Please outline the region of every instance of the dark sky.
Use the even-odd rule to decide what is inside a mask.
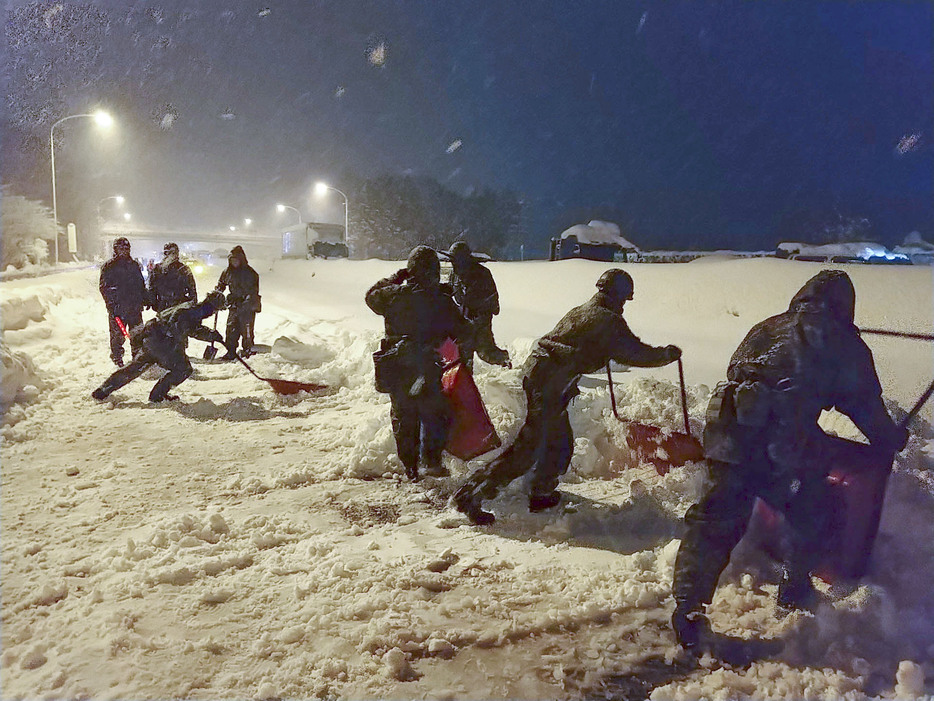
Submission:
[[[104,105],[118,121],[110,134],[102,136],[90,120],[72,120],[55,128],[61,220],[86,218],[101,198],[121,191],[137,218],[157,225],[226,226],[248,216],[272,226],[276,200],[302,207],[307,218],[341,221],[340,197],[323,202],[309,193],[314,180],[325,179],[339,188],[348,178],[390,172],[432,176],[462,194],[483,186],[514,189],[526,202],[527,249],[544,252],[546,239],[572,224],[603,217],[619,223],[641,247],[771,248],[779,238],[833,221],[869,220],[875,239],[894,244],[914,229],[934,238],[934,123],[932,49],[934,6],[929,2],[632,2],[468,1],[171,2],[7,2],[4,15],[2,175],[17,192],[50,201],[48,131],[55,119]]]

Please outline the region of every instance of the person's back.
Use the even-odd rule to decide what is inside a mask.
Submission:
[[[458,332],[459,314],[449,294],[440,286],[429,288],[413,283],[406,284],[398,283],[393,285],[371,290],[366,299],[367,303],[374,312],[383,316],[386,336],[390,338],[397,337],[407,337],[417,342],[437,346],[448,336],[454,337]]]

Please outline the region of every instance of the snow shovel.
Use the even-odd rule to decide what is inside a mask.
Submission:
[[[296,394],[301,391],[314,392],[325,390],[328,386],[319,384],[260,377],[239,355],[235,355],[236,359],[256,378],[268,383],[277,394],[288,395]]]
[[[203,354],[203,359],[208,360],[212,360],[216,357],[218,350],[215,345],[215,341],[212,340],[209,346],[205,347]],[[218,313],[216,310],[214,317],[214,331],[216,332],[217,329]]]
[[[830,584],[842,580],[857,580],[866,573],[880,522],[887,482],[893,463],[893,454],[866,444],[834,436],[827,436],[826,459],[834,465],[825,479],[829,488],[828,499],[824,506],[834,514],[824,536],[821,560],[813,573]],[[778,546],[782,539],[782,531],[786,528],[784,514],[761,500],[757,500],[750,522],[750,529],[758,533],[759,547],[777,560],[784,559],[785,555]],[[908,425],[934,393],[933,381],[898,425],[902,430]]]
[[[629,428],[627,439],[627,445],[638,454],[641,460],[652,463],[659,475],[665,475],[673,467],[680,467],[689,462],[702,460],[704,456],[702,445],[691,433],[686,402],[686,393],[682,362],[679,357],[678,364],[681,397],[685,431],[666,433],[659,427],[624,419],[618,414],[613,387],[613,382],[609,362],[606,367],[613,415],[620,421],[628,424]]]

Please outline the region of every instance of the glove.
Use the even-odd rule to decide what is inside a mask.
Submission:
[[[674,345],[667,345],[664,349],[669,359],[669,362],[673,362],[681,358],[682,350],[678,346]]]
[[[211,332],[210,338],[212,342],[216,342],[226,346],[224,337],[217,331],[212,329],[212,334]]]
[[[407,268],[402,268],[392,275],[388,280],[393,284],[400,284],[408,278],[409,274]]]

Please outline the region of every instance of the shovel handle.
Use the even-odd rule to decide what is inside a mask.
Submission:
[[[918,413],[923,406],[934,393],[934,382],[932,382],[910,410],[904,419],[899,424],[900,428],[905,428]]]
[[[260,380],[265,381],[269,381],[265,378],[261,377],[247,364],[245,360],[235,353],[234,355],[237,360],[255,377]]]
[[[680,392],[685,431],[688,437],[692,437],[689,423],[689,419],[686,396],[686,388],[682,361],[680,357],[677,359],[680,388]]]
[[[616,419],[620,421],[623,421],[618,414],[613,383],[610,366],[610,362],[607,362],[606,368],[608,381],[608,385],[612,411]]]
[[[929,341],[934,341],[934,335],[910,332],[905,332],[883,329],[876,329],[860,328],[859,331],[861,333],[897,337],[918,340]]]

